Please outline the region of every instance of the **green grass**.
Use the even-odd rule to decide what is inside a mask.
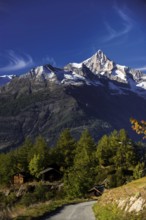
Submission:
[[[53,212],[67,204],[77,203],[85,201],[86,200],[77,199],[75,200],[62,200],[50,201],[43,203],[35,204],[29,207],[25,208],[20,206],[21,207],[17,207],[15,215],[17,215],[17,217],[12,218],[15,220],[26,220],[39,219],[45,215]],[[22,210],[22,213],[20,214],[19,215],[19,210]]]
[[[99,220],[128,220],[126,219],[131,220],[144,220],[144,219],[141,215],[137,215],[133,213],[127,213],[123,211],[118,208],[117,207],[116,205],[108,204],[105,205],[95,204],[93,208],[93,210],[95,214],[96,219]]]

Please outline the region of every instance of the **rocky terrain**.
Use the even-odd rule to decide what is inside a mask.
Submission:
[[[99,201],[101,205],[114,204],[112,205],[116,204],[118,208],[122,209],[125,212],[131,213],[142,214],[144,215],[142,219],[145,219],[146,198],[146,177],[139,179],[127,184],[120,187],[118,187],[114,189],[106,190],[104,194],[102,196]]]
[[[114,129],[119,129],[124,128],[128,130],[132,138],[134,135],[131,130],[129,121],[130,117],[134,117],[138,119],[145,119],[146,99],[146,75],[137,70],[134,70],[128,67],[119,65],[108,59],[104,53],[99,50],[96,54],[81,63],[71,63],[62,68],[58,68],[48,65],[37,67],[31,70],[27,73],[19,76],[9,77],[9,82],[5,81],[6,76],[0,77],[0,136],[0,149],[3,150],[17,146],[23,142],[26,136],[33,138],[40,134],[45,137],[50,146],[54,144],[57,139],[60,132],[65,128],[70,128],[72,133],[75,137],[79,137],[80,133],[87,127],[96,140],[104,133],[108,133]]]

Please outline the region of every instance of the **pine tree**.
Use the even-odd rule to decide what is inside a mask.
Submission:
[[[56,146],[53,151],[54,157],[56,157],[57,162],[60,167],[61,167],[62,171],[63,171],[68,168],[72,166],[73,164],[73,159],[74,159],[76,143],[72,136],[71,137],[70,131],[69,129],[65,129],[60,135],[60,136],[57,142]]]
[[[17,149],[14,151],[17,159],[17,172],[23,172],[27,173],[29,172],[28,168],[29,160],[28,161],[29,154],[33,147],[33,145],[32,141],[28,138],[26,138],[22,146],[21,146]]]
[[[82,134],[77,144],[76,150],[75,153],[74,164],[71,169],[70,169],[66,171],[64,180],[65,188],[69,196],[73,197],[80,196],[84,195],[89,189],[89,188],[93,186],[95,179],[95,149],[96,147],[94,142],[91,136],[87,130],[85,130]]]
[[[36,136],[35,142],[28,155],[28,161],[30,162],[33,157],[34,159],[34,155],[39,155],[39,157],[42,162],[41,162],[43,167],[47,167],[49,163],[49,147],[48,149],[47,144],[45,140],[42,136],[38,136],[37,138]]]
[[[98,161],[97,170],[98,175],[97,176],[97,180],[103,181],[106,178],[108,178],[110,187],[111,186],[118,186],[121,184],[123,184],[126,179],[133,175],[133,172],[137,163],[137,159],[138,155],[136,155],[136,150],[132,141],[128,136],[127,132],[123,129],[122,128],[119,132],[115,131],[112,132],[109,136],[105,135],[99,140],[97,147],[96,156]]]
[[[109,165],[109,160],[111,157],[111,152],[109,142],[109,137],[106,135],[104,135],[99,141],[97,147],[96,156],[98,160],[100,166],[101,165],[105,166]]]

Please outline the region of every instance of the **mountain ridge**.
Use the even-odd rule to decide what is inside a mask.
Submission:
[[[84,84],[89,85],[101,86],[102,84],[99,78],[105,78],[110,81],[110,88],[112,83],[117,82],[121,83],[121,86],[125,84],[127,88],[135,92],[144,97],[143,92],[145,95],[146,85],[146,74],[144,74],[138,70],[135,70],[131,68],[117,64],[109,59],[101,50],[98,50],[93,56],[80,63],[70,63],[62,68],[57,68],[50,65],[39,66],[30,70],[30,71],[25,74],[18,76],[18,78],[29,78],[32,80],[56,82],[57,83],[74,85],[79,86]],[[114,89],[118,90],[115,84]],[[124,88],[120,88],[120,90],[124,90]]]
[[[57,68],[50,65],[41,66],[34,68],[25,74],[19,76],[13,77],[10,82],[0,87],[0,125],[0,149],[6,149],[17,146],[23,142],[26,137],[29,137],[33,139],[38,135],[43,135],[49,144],[49,145],[53,145],[56,141],[60,132],[65,128],[70,128],[71,132],[75,138],[78,138],[84,129],[88,129],[95,139],[98,140],[103,134],[111,132],[114,129],[119,129],[124,128],[129,131],[130,135],[133,136],[129,121],[130,117],[134,117],[138,119],[144,119],[146,111],[146,93],[145,82],[146,76],[139,71],[131,69],[127,67],[118,65],[111,61],[104,55],[102,51],[99,51],[88,59],[78,64],[74,63],[70,63],[63,68]]]

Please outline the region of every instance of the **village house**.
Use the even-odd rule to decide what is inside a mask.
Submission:
[[[95,186],[88,191],[89,195],[92,196],[101,196],[103,194],[105,187],[105,186],[106,185],[103,184]]]
[[[51,168],[47,168],[40,172],[40,175],[43,181],[51,181],[49,182],[58,181],[61,177],[62,176],[61,173],[57,170],[55,169],[50,167]]]
[[[12,178],[12,183],[15,185],[20,185],[24,183],[25,183],[25,175],[22,173],[16,173],[18,174],[14,174]]]

